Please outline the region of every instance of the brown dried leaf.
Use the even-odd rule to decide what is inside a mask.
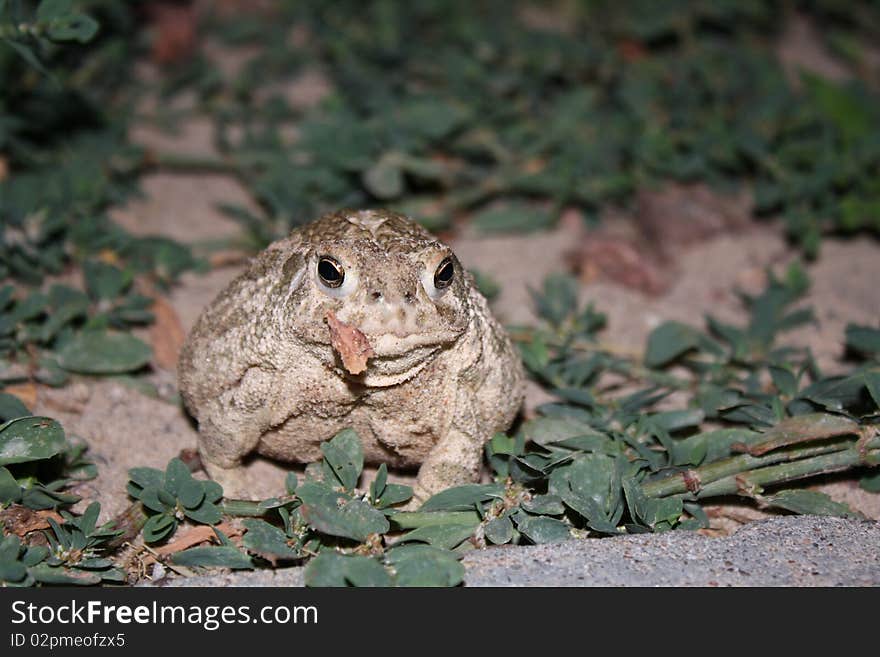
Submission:
[[[671,276],[658,261],[632,241],[619,237],[594,233],[585,239],[584,243],[577,250],[569,255],[569,260],[583,282],[587,284],[599,278],[606,279],[627,287],[636,289],[650,295],[659,295],[667,290],[671,282]]]
[[[329,327],[332,346],[340,356],[344,366],[349,373],[356,375],[365,371],[367,360],[375,354],[365,335],[358,329],[338,320],[333,312],[329,311],[325,318]]]
[[[152,24],[153,30],[151,54],[153,62],[161,66],[165,66],[177,63],[190,57],[196,49],[197,41],[197,15],[195,7],[191,5],[168,2],[154,2],[149,4],[147,8]]]
[[[23,539],[30,532],[49,529],[48,517],[60,523],[65,521],[57,512],[49,510],[33,510],[21,505],[14,504],[0,512],[0,522],[7,532],[11,532]]]
[[[196,472],[203,469],[203,464],[198,449],[194,448],[183,448],[179,453],[178,458],[188,467],[191,472]]]
[[[635,218],[643,231],[646,241],[667,258],[674,259],[678,249],[702,242],[722,234],[742,231],[751,225],[751,201],[744,196],[720,195],[704,184],[670,184],[660,190],[641,190],[637,196],[638,208]]]
[[[1,182],[7,179],[9,175],[9,168],[8,161],[5,156],[0,156],[0,182]]]
[[[20,384],[7,386],[2,391],[17,397],[30,411],[36,406],[38,393],[37,386],[32,382],[28,382]]]
[[[165,556],[179,552],[202,543],[212,542],[216,540],[215,528],[231,538],[243,534],[243,529],[228,522],[224,522],[215,526],[199,525],[192,527],[175,540],[167,544],[152,549],[158,556]]]
[[[167,370],[172,370],[176,368],[177,360],[185,338],[185,331],[181,321],[176,311],[166,298],[156,295],[151,310],[155,317],[155,321],[150,328],[150,339],[153,349],[155,363],[160,367]]]

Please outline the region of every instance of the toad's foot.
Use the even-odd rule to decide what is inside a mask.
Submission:
[[[225,498],[230,499],[238,499],[253,500],[258,498],[249,492],[249,488],[244,466],[238,465],[229,468],[225,468],[210,462],[203,459],[203,465],[210,478],[222,486]]]
[[[449,434],[436,445],[422,465],[418,474],[413,497],[404,510],[416,510],[422,503],[435,494],[450,487],[476,482],[479,478],[482,452],[482,442],[474,439],[459,430],[452,429]]]

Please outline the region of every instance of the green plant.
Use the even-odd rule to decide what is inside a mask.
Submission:
[[[196,480],[192,477],[189,468],[179,459],[175,458],[168,462],[165,472],[152,468],[134,468],[129,471],[130,480],[127,490],[130,495],[141,502],[150,515],[143,528],[145,540],[150,543],[161,541],[172,535],[184,518],[203,524],[213,525],[220,522],[222,515],[216,504],[222,497],[222,489],[216,482]]]
[[[247,31],[236,19],[209,18],[211,32],[231,44],[249,43],[260,51],[236,78],[224,80],[200,58],[188,85],[202,94],[205,110],[215,117],[223,159],[158,158],[159,166],[207,168],[237,174],[263,206],[261,215],[237,206],[224,208],[247,227],[258,245],[323,212],[343,206],[391,205],[420,217],[432,228],[447,225],[455,212],[474,211],[473,224],[484,231],[540,229],[553,223],[563,206],[577,206],[593,219],[609,203],[627,202],[635,190],[668,180],[703,181],[725,189],[745,182],[754,190],[756,214],[783,217],[791,238],[813,256],[823,231],[877,231],[880,114],[874,93],[860,79],[841,84],[805,74],[800,85],[791,85],[773,51],[773,43],[786,18],[782,8],[760,3],[679,2],[671,12],[667,3],[596,3],[544,10],[565,15],[566,30],[534,27],[506,2],[375,3],[352,22],[352,3],[301,3],[251,15]],[[303,70],[305,62],[320,66],[334,86],[331,94],[313,111],[291,107],[272,87]],[[869,2],[834,15],[862,15],[859,25],[877,22],[878,12]],[[304,47],[284,38],[292,25],[307,26],[314,38]],[[808,2],[806,9],[822,16],[829,8]],[[284,134],[294,122],[299,136],[293,142]],[[405,38],[417,29],[419,39]]]
[[[48,549],[44,546],[23,546],[18,536],[10,535],[0,538],[0,581],[6,586],[32,586],[36,581],[30,569],[36,566],[48,556]]]
[[[0,107],[0,280],[40,289],[31,292],[6,285],[0,292],[0,349],[5,381],[30,378],[54,385],[64,384],[67,370],[83,373],[116,373],[140,368],[149,358],[147,346],[126,332],[133,326],[152,322],[149,299],[133,291],[132,281],[136,275],[162,288],[196,263],[189,249],[164,237],[134,237],[108,219],[107,211],[135,193],[138,175],[145,168],[144,153],[127,141],[127,92],[119,93],[122,80],[128,81],[133,52],[134,19],[129,6],[104,0],[44,0],[39,3],[15,0],[0,2],[0,79],[4,80]],[[68,286],[56,284],[43,290],[45,278],[65,274],[74,264],[83,266],[87,294]],[[70,329],[89,329],[89,333],[73,334]],[[101,333],[109,328],[121,334]]]
[[[107,545],[111,540],[120,535],[121,531],[112,528],[112,522],[98,527],[97,520],[100,513],[100,504],[93,501],[81,515],[77,517],[65,511],[61,512],[65,522],[61,524],[51,518],[47,518],[52,530],[45,533],[49,543],[49,553],[47,558],[33,568],[32,572],[37,581],[44,583],[77,584],[96,584],[100,582],[125,582],[126,572],[115,565],[113,561],[105,555],[113,550]]]
[[[52,509],[78,501],[80,497],[64,491],[72,482],[93,478],[96,474],[94,466],[83,458],[85,446],[69,444],[63,429],[57,421],[46,417],[32,416],[24,405],[11,395],[0,393],[0,417],[4,422],[0,427],[0,505],[19,504],[32,509]]]

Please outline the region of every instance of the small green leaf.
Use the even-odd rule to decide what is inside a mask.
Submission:
[[[11,420],[32,415],[26,407],[16,396],[6,393],[0,393],[0,422],[4,423]]]
[[[370,486],[370,497],[374,502],[379,499],[379,498],[385,489],[387,482],[387,465],[383,462],[377,470],[376,475]]]
[[[183,511],[187,518],[202,524],[213,525],[219,523],[222,519],[222,512],[213,504],[205,502],[196,508],[187,508]]]
[[[55,41],[70,41],[74,40],[80,43],[85,43],[91,40],[97,33],[99,29],[99,24],[92,18],[85,14],[72,14],[72,15],[54,20],[50,23],[48,33],[49,38]]]
[[[28,569],[20,562],[16,560],[0,560],[0,582],[5,582],[16,583],[23,582],[28,576]]]
[[[650,415],[650,419],[653,425],[663,430],[671,433],[688,428],[697,427],[702,423],[705,418],[705,412],[701,409],[684,409],[682,410],[663,411]]]
[[[36,581],[47,584],[76,585],[92,585],[99,584],[102,578],[99,573],[88,571],[84,571],[62,567],[53,567],[46,563],[41,563],[29,569],[29,573],[33,576]]]
[[[543,209],[519,203],[511,203],[502,206],[494,207],[479,212],[473,216],[471,223],[477,230],[486,233],[511,232],[526,232],[540,230],[550,227],[556,219],[555,215]]]
[[[185,508],[189,509],[193,509],[201,505],[205,498],[205,494],[203,489],[202,482],[191,479],[188,481],[183,482],[178,493],[178,498]]]
[[[391,506],[405,502],[412,498],[413,494],[413,490],[411,486],[400,484],[386,484],[381,496],[374,502],[377,509],[387,509]]]
[[[874,493],[880,493],[880,472],[874,472],[864,476],[860,480],[860,485],[863,490]]]
[[[387,587],[393,584],[392,580],[385,568],[373,558],[362,556],[353,556],[343,555],[331,550],[324,550],[307,565],[305,573],[305,585],[311,587],[342,587],[346,586],[373,587]]]
[[[520,514],[517,526],[518,530],[531,541],[536,544],[551,543],[557,543],[571,538],[570,527],[565,523],[559,520],[545,516],[530,516],[526,514]]]
[[[223,489],[221,485],[215,481],[208,480],[206,481],[201,481],[200,483],[203,490],[206,502],[211,503],[217,503],[223,496]]]
[[[876,328],[867,326],[862,326],[850,323],[846,326],[845,333],[845,339],[847,347],[853,351],[862,353],[868,355],[880,355],[880,328]]]
[[[419,511],[465,511],[473,509],[474,505],[487,501],[493,498],[502,498],[504,491],[503,485],[497,484],[467,484],[444,490],[432,496],[420,507]]]
[[[800,514],[806,514],[858,518],[862,518],[862,515],[852,510],[847,504],[836,502],[826,494],[818,491],[796,489],[781,491],[771,496],[763,496],[759,500],[762,505],[785,509]]]
[[[798,387],[796,378],[793,372],[789,368],[773,365],[768,365],[768,370],[775,386],[779,393],[788,397],[796,396]]]
[[[700,333],[696,329],[676,321],[667,321],[653,330],[648,338],[645,357],[645,364],[652,368],[661,367],[673,361],[687,352],[698,347],[701,341]]]
[[[267,555],[284,559],[296,559],[302,556],[300,552],[292,548],[290,544],[291,541],[283,531],[265,521],[257,519],[246,519],[242,523],[247,530],[242,540],[243,547],[262,556]]]
[[[59,366],[69,371],[86,374],[118,374],[137,370],[148,363],[152,355],[151,347],[131,334],[119,333],[108,333],[97,331],[82,331],[64,345],[58,353]]]
[[[0,426],[0,466],[41,460],[49,458],[66,449],[67,445],[63,429],[58,422],[50,418],[38,416],[27,416],[8,421]]]
[[[352,491],[356,486],[363,468],[363,454],[359,437],[353,429],[345,429],[333,437],[330,441],[321,444],[321,448],[324,458],[325,472],[331,478],[325,477],[326,481],[336,480],[347,490]]]
[[[394,581],[399,586],[420,586],[424,587],[451,586],[456,586],[463,581],[465,570],[453,553],[426,545],[405,545],[391,549],[386,553],[385,562],[394,569]]]
[[[41,0],[37,8],[36,17],[39,22],[48,22],[57,18],[70,14],[72,11],[73,0]]]
[[[177,565],[192,567],[204,567],[209,568],[214,567],[236,569],[250,569],[254,567],[253,560],[234,546],[226,545],[216,546],[194,547],[172,555],[171,562]]]
[[[732,428],[703,432],[673,442],[671,456],[673,465],[699,465],[705,462],[710,462],[729,456],[733,453],[733,445],[739,444],[747,446],[760,442],[763,438],[764,434],[745,429]]]
[[[172,534],[176,530],[177,523],[172,515],[164,513],[159,513],[149,518],[144,525],[143,530],[144,540],[148,543],[152,543],[160,541]]]
[[[131,284],[132,278],[131,272],[124,272],[116,266],[99,261],[85,261],[83,265],[83,274],[87,290],[92,299],[103,300],[114,300],[122,294]]]
[[[450,524],[426,526],[411,531],[402,538],[399,543],[421,542],[429,544],[439,548],[451,550],[472,536],[478,524],[473,524]]]
[[[21,497],[21,487],[17,481],[12,475],[6,467],[0,467],[0,504],[11,504],[19,501]]]
[[[588,437],[595,440],[595,447],[593,451],[605,451],[611,448],[612,441],[607,435],[595,429],[588,424],[573,417],[549,417],[544,416],[535,418],[524,423],[522,431],[526,439],[539,445],[551,445],[563,442],[570,439]]]
[[[402,103],[396,110],[395,115],[396,123],[405,130],[432,141],[447,137],[465,121],[468,113],[467,109],[450,103],[438,98],[418,98]]]
[[[169,493],[177,497],[184,486],[193,481],[189,468],[185,465],[181,459],[175,457],[170,460],[166,467],[164,482],[164,489]]]
[[[645,495],[639,483],[632,478],[625,478],[623,482],[623,487],[632,517],[640,521],[653,530],[658,531],[669,529],[675,526],[684,509],[682,499],[677,497],[661,498],[650,498]]]
[[[802,78],[806,90],[811,101],[840,131],[847,140],[851,142],[860,139],[866,138],[876,126],[871,109],[865,106],[865,99],[854,90],[853,86],[829,80],[819,75],[803,71]]]
[[[538,515],[561,515],[566,511],[561,498],[556,495],[548,494],[546,495],[537,495],[522,503],[522,508],[530,513]]]
[[[338,536],[364,542],[371,534],[387,532],[390,526],[384,514],[363,500],[350,498],[334,491],[324,484],[317,482],[306,482],[298,488],[297,495],[303,500],[302,513],[308,523],[321,532],[334,536]]]
[[[513,539],[514,531],[513,522],[507,517],[498,517],[487,522],[484,528],[484,534],[487,539],[494,544],[499,545],[508,543]]]

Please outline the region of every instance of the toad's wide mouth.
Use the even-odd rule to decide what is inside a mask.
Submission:
[[[368,387],[387,387],[399,384],[411,379],[432,363],[434,359],[443,348],[443,345],[428,345],[411,349],[405,353],[397,355],[373,355],[368,358],[365,368],[352,373],[352,369],[345,365],[344,361],[338,351],[334,351],[338,373],[347,380]]]
[[[405,338],[384,335],[369,339],[371,345],[375,345],[372,356],[367,359],[365,370],[356,374],[343,370],[345,377],[371,387],[382,387],[396,384],[411,378],[431,363],[438,354],[455,339],[444,336],[409,336]]]
[[[432,361],[435,355],[458,338],[460,332],[447,329],[405,334],[396,326],[393,331],[383,330],[388,327],[380,327],[380,332],[371,334],[362,332],[359,328],[342,321],[332,312],[328,312],[325,318],[328,326],[335,361],[344,377],[371,386],[385,386],[395,384],[414,376]]]
[[[389,361],[399,359],[406,359],[420,353],[429,353],[437,350],[455,341],[460,334],[452,331],[435,331],[433,332],[403,335],[396,333],[365,334],[375,355],[375,360],[384,360]]]

